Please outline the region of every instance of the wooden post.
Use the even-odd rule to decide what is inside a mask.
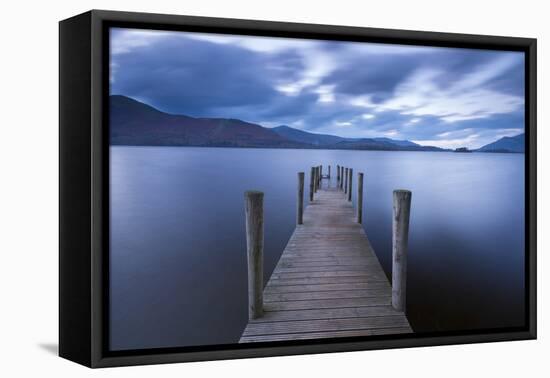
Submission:
[[[310,179],[310,183],[309,198],[310,202],[313,201],[314,197],[314,182],[315,178],[314,175],[315,175],[314,171],[314,167],[311,167]]]
[[[318,179],[318,174],[319,168],[317,167],[315,167],[315,188],[314,192],[316,193],[318,189],[319,180]]]
[[[331,167],[329,164],[328,169],[328,177],[330,180],[331,174]]]
[[[347,193],[348,185],[348,170],[350,169],[346,168],[345,167],[344,184],[344,193]]]
[[[348,192],[347,190],[348,197],[348,201],[351,201],[352,199],[352,186],[353,170],[351,167],[349,170],[349,171]]]
[[[304,184],[304,172],[298,172],[298,180],[297,201],[297,224],[299,225],[303,224],[303,210],[304,206],[303,206]]]
[[[317,167],[313,167],[313,193],[317,193]]]
[[[394,190],[393,195],[393,214],[392,237],[392,255],[393,259],[392,268],[392,306],[396,311],[406,311],[406,290],[407,268],[407,256],[410,210],[412,193],[407,190]]]
[[[344,173],[344,168],[345,167],[341,166],[340,177],[340,189],[343,189]]]
[[[264,193],[259,191],[246,191],[245,196],[246,239],[247,245],[248,269],[248,287],[249,319],[255,319],[263,316],[263,260],[264,228],[263,201]]]
[[[359,172],[358,174],[358,178],[357,205],[357,221],[360,225],[362,222],[363,199],[363,179],[364,177],[363,173]]]
[[[340,167],[341,166],[337,165],[337,182],[339,186],[340,178]]]
[[[317,190],[319,190],[320,186],[321,179],[320,176],[321,171],[320,170],[320,166],[318,166],[317,169]]]

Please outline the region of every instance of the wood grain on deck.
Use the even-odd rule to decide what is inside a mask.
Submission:
[[[355,210],[342,191],[336,188],[318,189],[314,201],[308,204],[303,216],[303,224],[297,226],[288,243],[264,290],[264,315],[258,319],[250,320],[243,333],[240,342],[274,341],[410,333],[412,329],[404,313],[395,310],[391,304],[392,289],[373,250],[361,224],[357,224]]]

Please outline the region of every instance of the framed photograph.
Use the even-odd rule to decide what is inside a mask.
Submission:
[[[119,12],[95,10],[60,22],[60,356],[90,367],[99,367],[526,339],[536,338],[536,39],[516,38]]]

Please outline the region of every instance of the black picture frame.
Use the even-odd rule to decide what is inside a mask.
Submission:
[[[532,339],[536,338],[536,62],[536,39],[396,30],[183,16],[93,10],[62,21],[59,25],[59,133],[60,204],[59,245],[59,352],[60,356],[89,367],[100,367],[302,354],[469,343]],[[110,352],[107,348],[108,323],[107,319],[108,293],[108,234],[109,230],[108,141],[108,37],[107,29],[112,26],[269,36],[472,48],[523,51],[526,59],[525,85],[526,147],[525,161],[526,211],[526,254],[525,258],[526,296],[526,327],[465,332],[383,336],[271,343],[262,343],[155,349],[118,352]]]

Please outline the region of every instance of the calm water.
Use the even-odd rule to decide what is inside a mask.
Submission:
[[[400,187],[413,191],[410,233],[407,312],[415,331],[448,331],[524,325],[524,154],[501,154],[264,149],[186,148],[173,147],[111,147],[111,348],[115,350],[229,343],[237,342],[247,322],[247,282],[243,200],[243,192],[250,189],[265,191],[265,279],[269,277],[294,228],[295,216],[296,172],[305,171],[308,184],[310,166],[320,164],[344,165],[365,173],[364,226],[387,275],[391,275],[391,228],[392,190]]]

